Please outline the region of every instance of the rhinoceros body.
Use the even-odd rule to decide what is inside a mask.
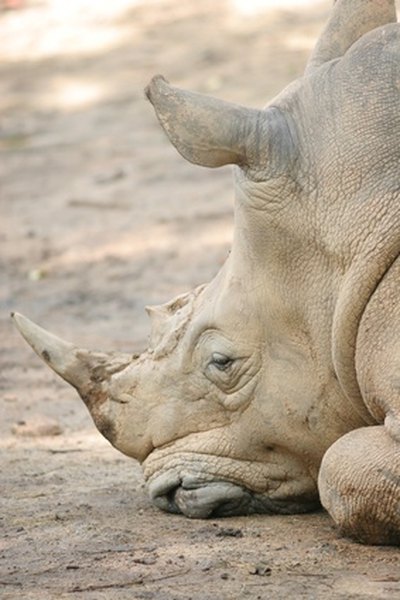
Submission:
[[[90,352],[58,339],[21,316],[14,316],[21,332],[41,357],[79,391],[100,431],[122,452],[141,461],[151,498],[159,508],[193,517],[221,516],[239,514],[308,512],[322,502],[344,533],[367,543],[400,544],[400,307],[398,287],[400,268],[400,35],[393,0],[338,0],[303,75],[262,110],[249,109],[170,86],[161,76],[154,77],[146,92],[167,135],[180,153],[193,163],[213,167],[233,163],[235,184],[235,222],[233,248],[225,264],[213,281],[164,305],[148,308],[152,329],[149,349],[140,356]]]

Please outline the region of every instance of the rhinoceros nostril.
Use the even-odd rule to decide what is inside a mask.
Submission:
[[[167,512],[178,514],[182,512],[177,504],[175,498],[177,489],[176,487],[165,491],[165,493],[156,495],[150,494],[151,499],[155,506],[160,509]]]

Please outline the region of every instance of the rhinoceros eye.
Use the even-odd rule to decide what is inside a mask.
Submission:
[[[211,364],[221,371],[226,371],[228,367],[232,364],[233,360],[229,357],[223,354],[216,352],[212,354],[211,360]]]

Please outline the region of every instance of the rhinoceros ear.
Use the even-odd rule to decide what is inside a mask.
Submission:
[[[183,157],[193,163],[208,167],[217,167],[229,164],[252,167],[259,160],[257,137],[268,125],[270,118],[267,111],[247,108],[198,93],[187,91],[171,86],[161,75],[154,77],[145,91],[148,98],[153,105],[158,118],[169,139]]]
[[[319,39],[308,63],[307,71],[310,71],[331,60],[343,56],[352,45],[365,34],[380,26],[397,21],[394,0],[336,0],[329,20]]]

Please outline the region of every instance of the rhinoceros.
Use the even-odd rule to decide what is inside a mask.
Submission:
[[[393,0],[337,0],[301,78],[292,83],[263,109],[248,108],[172,86],[161,76],[154,77],[145,91],[168,138],[185,159],[208,168],[233,164],[235,191],[234,238],[230,254],[215,279],[162,305],[148,308],[151,324],[150,348],[141,355],[92,352],[62,340],[18,314],[13,315],[22,334],[42,359],[79,392],[100,431],[117,449],[142,463],[150,498],[157,508],[195,518],[258,513],[304,513],[323,504],[343,534],[366,544],[400,544],[400,33]]]

